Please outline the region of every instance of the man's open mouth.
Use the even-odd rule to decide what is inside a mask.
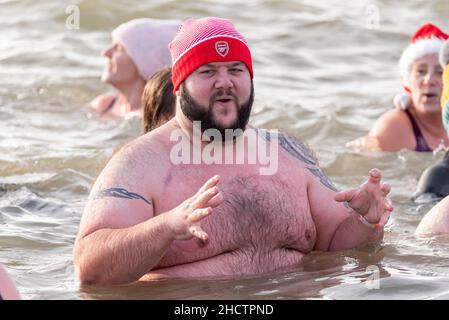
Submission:
[[[216,101],[220,102],[225,103],[232,101],[232,99],[225,98],[223,99],[217,99]]]

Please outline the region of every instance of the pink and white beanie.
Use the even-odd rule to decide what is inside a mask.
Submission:
[[[180,25],[180,21],[168,20],[159,20],[147,18],[139,18],[127,22],[120,25],[112,31],[112,38],[122,44],[133,61],[142,77],[147,80],[158,70],[165,66],[171,66],[171,56],[168,47],[168,45],[175,36]]]

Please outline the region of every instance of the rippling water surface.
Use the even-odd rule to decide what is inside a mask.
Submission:
[[[445,1],[363,1],[351,2],[336,0],[319,1],[301,0],[195,1],[191,0],[109,1],[104,0],[54,1],[0,0],[0,259],[14,279],[23,297],[27,299],[140,299],[145,298],[308,299],[449,299],[449,237],[425,239],[414,237],[413,233],[421,218],[433,204],[432,200],[416,204],[409,200],[422,170],[442,156],[409,152],[390,153],[361,153],[345,147],[345,143],[364,134],[379,115],[391,108],[392,97],[400,90],[397,61],[410,36],[419,25],[431,21],[448,31],[449,3]],[[101,121],[83,111],[83,105],[98,94],[111,89],[98,81],[105,61],[98,53],[110,43],[110,31],[119,24],[133,18],[142,17],[181,19],[210,15],[231,18],[249,41],[254,59],[256,98],[251,123],[257,126],[282,129],[308,143],[315,151],[325,171],[340,188],[352,187],[362,182],[371,167],[379,167],[392,187],[391,195],[396,207],[381,247],[330,253],[312,253],[297,267],[274,274],[237,279],[167,280],[154,283],[141,283],[124,286],[79,288],[72,264],[72,249],[79,222],[91,185],[115,149],[139,134],[141,125],[136,119],[114,122]],[[76,5],[80,10],[80,30],[66,29],[66,7]],[[372,265],[379,269],[380,289],[369,289]]]

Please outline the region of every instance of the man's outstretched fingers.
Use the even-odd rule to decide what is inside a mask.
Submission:
[[[348,202],[352,200],[357,191],[357,189],[351,189],[353,190],[341,191],[336,194],[335,193],[334,199],[339,202]]]
[[[205,208],[197,209],[190,214],[188,218],[190,221],[191,222],[197,222],[201,220],[212,213],[212,208],[209,207]]]
[[[374,168],[369,171],[369,182],[374,183],[376,184],[380,182],[381,178],[381,171],[376,168]]]
[[[391,201],[392,200],[386,199],[386,209],[391,212],[392,211],[394,210],[394,207]]]
[[[378,224],[383,227],[386,225],[390,217],[391,213],[391,211],[386,211],[381,217],[381,218]]]
[[[223,201],[224,200],[222,192],[218,192],[213,198],[208,201],[207,206],[214,208],[221,204]]]
[[[387,183],[382,183],[381,187],[381,191],[383,195],[383,196],[387,196],[391,189],[390,185]]]
[[[202,193],[206,190],[217,185],[220,179],[220,177],[219,175],[215,175],[212,177],[204,183],[202,187],[200,188],[196,194],[196,196],[200,195]]]
[[[205,241],[208,239],[208,235],[202,230],[200,226],[191,226],[189,229],[189,231],[193,236],[198,238],[204,241]]]
[[[378,224],[383,227],[386,225],[391,215],[394,208],[394,207],[391,201],[387,198],[386,200],[385,198],[385,209],[383,213],[380,218],[380,220]]]
[[[205,206],[207,206],[209,201],[219,193],[219,190],[217,186],[213,186],[212,188],[206,190],[200,194],[198,196],[193,202],[193,207],[196,208],[202,208]]]

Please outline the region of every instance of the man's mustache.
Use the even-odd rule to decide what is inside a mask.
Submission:
[[[238,106],[238,98],[236,94],[229,89],[227,90],[219,90],[213,93],[210,98],[209,101],[209,105],[210,105],[222,96],[228,96],[232,97],[237,104]]]

